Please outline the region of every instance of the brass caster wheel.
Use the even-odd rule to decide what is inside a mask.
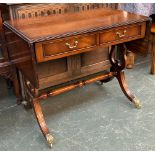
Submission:
[[[140,100],[136,98],[134,98],[133,101],[134,105],[137,109],[141,109],[142,106]]]
[[[53,136],[51,134],[47,134],[46,137],[46,139],[50,147],[52,148],[54,140]]]

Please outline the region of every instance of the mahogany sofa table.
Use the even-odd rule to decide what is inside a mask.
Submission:
[[[133,103],[136,108],[140,108],[140,102],[129,90],[125,80],[124,69],[126,66],[126,54],[127,50],[136,46],[130,46],[135,44],[134,40],[139,41],[139,45],[146,36],[147,28],[150,19],[147,17],[125,12],[120,10],[104,9],[92,10],[74,13],[70,13],[59,15],[26,19],[21,19],[6,21],[4,23],[5,27],[14,33],[12,39],[16,40],[15,44],[7,48],[16,56],[11,59],[18,58],[21,60],[16,66],[22,76],[22,84],[26,98],[27,102],[26,107],[33,107],[39,126],[49,145],[53,145],[53,138],[45,122],[40,103],[40,101],[50,96],[54,96],[77,87],[81,87],[87,84],[97,81],[101,81],[101,83],[110,81],[113,77],[117,78],[123,92],[129,100]],[[119,50],[119,57],[118,53]]]

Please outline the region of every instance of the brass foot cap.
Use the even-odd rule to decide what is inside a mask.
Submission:
[[[133,99],[134,106],[138,109],[140,109],[142,106],[140,100],[136,98]]]
[[[27,105],[27,101],[25,100],[24,100],[20,102],[22,103],[20,104]]]
[[[46,139],[50,147],[52,147],[54,140],[53,136],[51,134],[47,134],[46,137]]]

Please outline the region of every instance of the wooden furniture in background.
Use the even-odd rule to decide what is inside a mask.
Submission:
[[[2,13],[6,13],[4,12],[6,11],[4,7],[0,4],[0,76],[2,76],[6,79],[10,79],[13,83],[16,97],[17,99],[17,103],[20,103],[20,96],[19,85],[17,77],[16,69],[15,67],[10,60],[8,51],[7,50],[7,46],[4,29],[3,28],[3,23],[2,25],[5,15],[2,17]]]
[[[155,19],[155,4],[151,3],[118,3],[118,9],[124,10],[132,13],[139,14],[150,17],[150,18]],[[129,56],[128,57],[130,61],[128,67],[129,68],[133,68],[134,66],[134,61],[135,61],[136,59],[137,61],[140,56],[144,58],[145,60],[146,55],[142,53],[143,49],[143,48],[140,47],[138,43],[137,46],[137,51],[133,51],[129,52]],[[151,44],[152,40],[151,42],[152,35],[148,36],[144,42],[145,45],[144,46],[148,45],[148,51],[150,55],[151,53]]]
[[[152,51],[151,49],[152,54],[151,52],[152,56],[151,59],[152,57],[151,64],[151,74],[155,75],[155,22],[153,22],[151,26],[151,38],[150,36],[151,40],[152,45],[151,43],[152,47]]]
[[[16,42],[7,48],[12,62],[16,62],[17,56],[21,61],[15,64],[22,76],[23,80],[21,81],[23,85],[27,101],[27,106],[31,107],[32,106],[41,130],[47,141],[51,146],[53,142],[53,138],[49,131],[44,119],[41,106],[40,101],[50,96],[54,96],[81,86],[97,81],[105,82],[110,81],[113,77],[117,78],[122,90],[129,100],[133,103],[135,107],[140,108],[140,101],[130,92],[125,81],[124,71],[123,71],[126,66],[126,54],[127,50],[135,50],[134,46],[138,41],[139,44],[147,37],[145,33],[150,19],[146,17],[128,13],[123,11],[101,8],[103,9],[98,9],[81,12],[61,14],[61,15],[15,20],[5,21],[4,24],[7,30],[12,31],[12,37]],[[116,44],[120,51],[118,59],[116,56],[117,51],[116,49]],[[6,38],[10,40],[10,37]]]

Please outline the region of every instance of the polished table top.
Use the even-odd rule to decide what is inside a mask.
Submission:
[[[117,27],[123,25],[135,23],[144,21],[148,20],[148,17],[143,16],[134,14],[119,10],[115,10],[107,8],[100,8],[102,9],[91,10],[74,13],[69,13],[58,15],[44,17],[40,17],[27,19],[18,19],[4,22],[4,25],[8,27],[17,34],[19,35],[25,40],[30,43],[46,40],[51,39],[64,37],[88,32],[92,32],[97,30],[101,30],[113,27]]]

